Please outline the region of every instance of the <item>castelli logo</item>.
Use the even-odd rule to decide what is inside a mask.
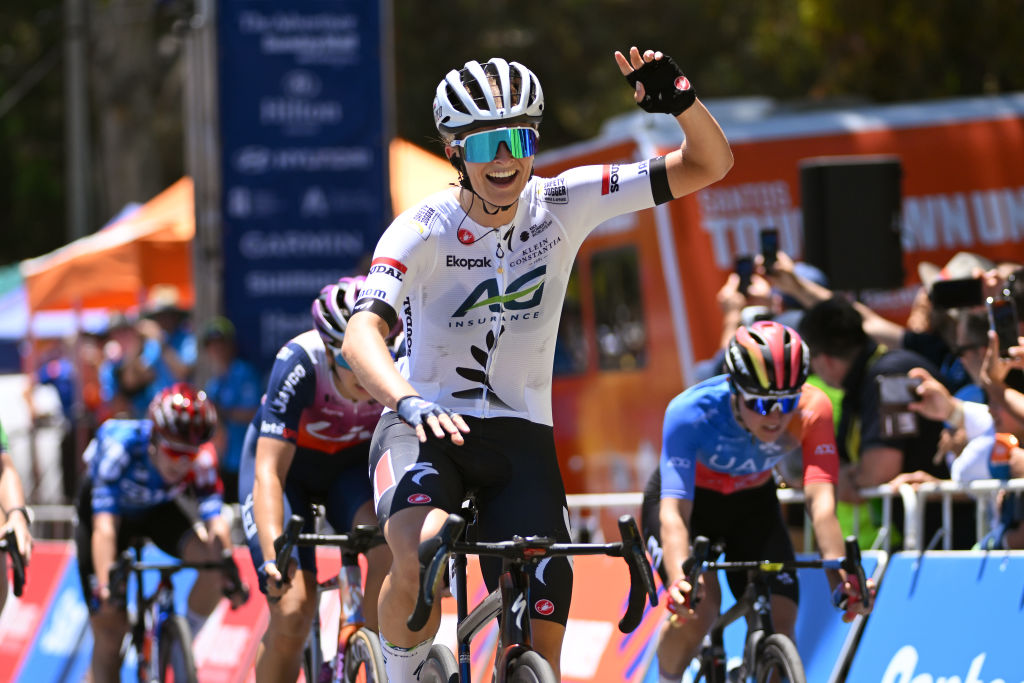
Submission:
[[[471,231],[467,229],[463,228],[458,230],[457,236],[459,241],[464,244],[468,245],[474,243],[476,239]]]
[[[536,602],[534,606],[535,610],[538,614],[546,616],[552,614],[554,610],[554,605],[550,600],[542,599]]]
[[[684,76],[678,76],[674,83],[676,89],[681,91],[685,91],[691,89],[691,85],[688,79]]]
[[[432,498],[428,495],[423,493],[418,493],[412,495],[407,498],[407,501],[412,504],[423,504],[431,502]]]

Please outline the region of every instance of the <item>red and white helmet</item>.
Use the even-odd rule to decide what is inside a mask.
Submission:
[[[154,397],[149,406],[147,416],[153,423],[154,434],[175,445],[193,449],[210,440],[217,425],[217,415],[213,404],[204,391],[196,389],[188,383],[180,382],[163,389]]]
[[[749,394],[767,396],[792,394],[800,390],[809,373],[809,349],[796,331],[780,323],[772,321],[758,321],[749,326],[738,328],[726,350],[725,361],[730,378],[736,387]]]
[[[522,64],[498,58],[493,58],[484,63],[473,60],[466,62],[462,69],[449,71],[437,87],[433,105],[433,113],[436,127],[441,134],[453,135],[491,126],[505,124],[538,124],[542,118],[544,106],[543,90],[535,74]],[[492,86],[492,79],[496,83],[501,98],[496,98]]]

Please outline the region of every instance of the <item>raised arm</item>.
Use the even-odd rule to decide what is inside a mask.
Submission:
[[[697,98],[692,85],[672,59],[660,51],[646,50],[642,53],[634,45],[627,56],[616,50],[615,58],[621,72],[635,88],[634,100],[647,112],[668,114],[674,117],[682,129],[685,137],[680,149],[665,156],[665,164],[669,190],[673,198],[681,197],[701,189],[723,178],[733,165],[733,156],[727,140],[718,123]]]

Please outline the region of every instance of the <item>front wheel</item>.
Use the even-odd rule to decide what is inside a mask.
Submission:
[[[776,633],[765,638],[759,650],[757,658],[755,679],[757,683],[806,683],[805,672],[797,648],[790,638],[780,633]]]
[[[159,660],[159,679],[161,683],[173,680],[176,683],[197,683],[197,676],[195,660],[191,645],[192,641],[191,629],[183,616],[179,615],[172,615],[162,625],[158,644]]]
[[[366,628],[360,628],[350,636],[346,646],[344,661],[346,683],[387,683],[387,678],[383,656],[377,634]]]
[[[433,644],[421,670],[419,679],[420,683],[459,683],[459,672],[458,665],[452,652],[448,647],[438,644]]]
[[[516,656],[509,664],[509,669],[507,679],[510,683],[557,683],[557,679],[549,663],[538,652],[527,650]]]

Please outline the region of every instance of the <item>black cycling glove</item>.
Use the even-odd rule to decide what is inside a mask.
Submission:
[[[400,398],[396,405],[396,411],[401,419],[407,424],[413,427],[420,425],[431,415],[438,417],[442,414],[453,415],[452,411],[440,405],[426,400],[419,396],[411,395]]]
[[[644,83],[645,97],[637,104],[644,110],[651,113],[665,113],[677,116],[694,104],[696,97],[694,89],[677,64],[667,55],[663,55],[662,59],[644,63],[644,65],[624,77],[635,90],[637,81]]]

